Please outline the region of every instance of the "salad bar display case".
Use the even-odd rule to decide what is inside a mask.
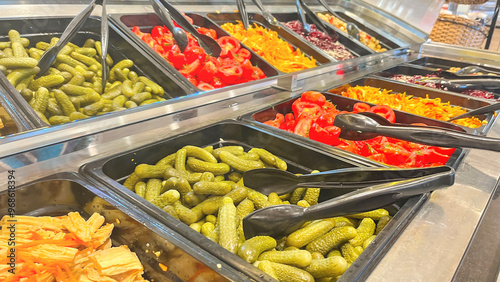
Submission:
[[[499,54],[427,42],[426,32],[362,1],[329,1],[329,11],[319,3],[305,1],[316,15],[306,15],[303,23],[296,6],[280,1],[263,1],[271,14],[247,4],[250,25],[246,29],[234,3],[202,1],[199,6],[183,1],[173,4],[186,18],[181,20],[172,12],[174,36],[147,1],[108,2],[106,22],[94,12],[58,54],[49,70],[41,74],[42,55],[64,38],[64,30],[86,4],[48,4],[42,9],[31,3],[13,1],[0,5],[0,98],[0,201],[2,236],[13,236],[19,239],[13,267],[18,273],[9,272],[9,261],[2,259],[0,278],[16,281],[34,274],[39,279],[89,278],[165,281],[381,281],[406,280],[425,281],[468,280],[478,265],[494,269],[495,255],[471,262],[469,254],[476,245],[474,236],[485,232],[481,221],[493,207],[500,171],[500,128],[496,122],[500,89],[496,76],[500,74]],[[279,228],[270,228],[273,217],[281,216],[283,222],[297,218],[302,221]],[[109,77],[102,70],[102,45],[108,45]],[[108,44],[100,42],[101,24],[107,22]],[[8,225],[13,218],[23,232],[9,233]],[[9,253],[6,240],[0,240],[0,252]],[[61,251],[78,255],[46,257]],[[359,28],[359,34],[348,33],[353,23]],[[180,34],[187,36],[186,45],[181,48]],[[112,258],[116,251],[123,259]]]

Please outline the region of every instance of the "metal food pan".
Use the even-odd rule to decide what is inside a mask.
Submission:
[[[356,156],[358,158],[365,158],[356,154],[338,149],[328,145],[273,127],[264,124],[265,121],[274,120],[278,112],[284,115],[292,112],[292,104],[299,97],[295,97],[263,109],[259,111],[242,116],[242,119],[253,123],[258,122],[260,127],[264,127],[275,132],[280,132],[292,139],[296,139],[310,147],[317,147],[329,151],[338,150],[350,155]],[[464,132],[471,131],[471,129],[462,127],[454,124],[440,121],[396,110],[394,110],[397,122],[405,124],[420,123],[424,123],[431,126],[435,126]],[[326,92],[322,92],[326,99],[335,105],[336,109],[340,111],[352,111],[354,104],[358,103],[358,100],[353,99]],[[457,148],[445,165],[451,166],[456,168],[464,155],[465,150]],[[367,162],[379,163],[367,158]],[[372,106],[375,104],[370,103],[366,103]]]
[[[386,48],[388,50],[399,48],[399,46],[393,47],[390,46],[395,44],[388,45],[386,42],[390,41],[390,40],[383,36],[377,33],[377,35],[372,35],[374,34],[368,31],[368,30],[372,31],[372,30],[368,28],[366,29],[365,30],[366,26],[358,22],[353,20],[352,22],[356,24],[359,28],[361,32],[362,31],[366,32],[369,36],[374,37],[379,40],[379,42],[382,48]],[[326,23],[340,32],[344,34],[346,34],[346,32],[338,28],[326,21],[325,20]],[[365,46],[369,51],[370,49],[372,53],[377,51],[370,48],[366,45],[362,43],[359,41],[361,45]],[[322,12],[317,12],[317,14],[321,13],[322,14],[332,15],[330,12],[326,11],[320,11]]]
[[[321,50],[306,41],[301,37],[290,31],[288,29],[286,30],[280,26],[275,26],[271,25],[266,21],[262,15],[254,13],[248,13],[250,19],[249,22],[251,25],[256,24],[276,32],[280,38],[286,41],[290,44],[295,48],[299,48],[307,57],[312,57],[316,60],[318,64],[327,64],[333,62],[328,55]],[[234,23],[241,20],[239,13],[209,13],[205,15],[218,24],[221,25],[225,23]]]
[[[230,267],[222,261],[202,250],[193,246],[190,242],[169,228],[162,226],[155,220],[136,212],[136,208],[132,204],[124,202],[114,194],[96,187],[76,173],[59,173],[15,188],[15,209],[16,215],[42,216],[61,216],[71,212],[79,212],[85,219],[95,212],[105,217],[105,223],[115,224],[111,237],[114,246],[127,245],[131,251],[136,253],[144,268],[144,277],[152,281],[193,281],[197,279],[215,281],[249,281],[248,277]],[[9,194],[5,187],[0,194],[0,213],[3,217],[9,213]],[[165,272],[160,268],[159,262],[169,269]]]
[[[472,62],[460,61],[450,60],[432,57],[425,57],[409,62],[409,64],[424,66],[432,68],[441,69],[447,71],[452,67],[457,67],[461,68],[469,66],[478,66],[490,71],[495,74],[500,75],[500,68],[497,68],[479,65]]]
[[[352,40],[342,32],[341,32],[330,25],[324,25],[328,28],[336,32],[338,36],[338,42],[344,45],[354,56],[358,57],[372,54],[373,52],[371,51],[364,45],[360,42],[356,42],[355,40]],[[292,21],[299,20],[299,17],[297,13],[273,13],[276,19],[281,22],[287,22]],[[291,33],[295,33],[292,30],[285,26],[282,27]],[[309,25],[314,23],[308,18],[307,17]],[[308,43],[311,44],[313,43]],[[320,47],[315,47],[318,48]]]
[[[153,13],[149,14],[109,14],[111,20],[119,29],[144,50],[158,61],[161,66],[170,72],[175,73],[177,79],[181,80],[184,84],[189,84],[198,91],[203,91],[192,84],[160,55],[158,54],[144,42],[135,34],[132,31],[132,27],[137,26],[144,32],[150,32],[154,26],[158,25],[162,26],[163,24],[156,14]],[[187,16],[191,17],[195,26],[210,28],[215,30],[218,37],[227,36],[231,35],[225,31],[216,24],[207,18],[198,14],[186,13]],[[249,48],[245,46],[241,46],[250,51],[252,55],[250,60],[253,66],[258,65],[268,77],[276,76],[282,73],[272,66],[266,61],[255,53]]]
[[[351,17],[344,13],[339,11],[335,12],[340,15],[342,18],[355,24],[363,31],[367,33],[369,35],[379,40],[381,45],[389,50],[392,49],[396,49],[402,47],[397,44],[390,39],[371,28],[362,23],[358,20],[352,17]]]
[[[467,109],[468,110],[472,110],[495,103],[495,101],[491,101],[484,99],[462,94],[434,89],[414,84],[410,84],[383,78],[367,77],[344,84],[346,85],[357,86],[355,85],[364,86],[369,86],[386,89],[396,93],[405,93],[412,96],[426,98],[427,95],[430,99],[440,98],[442,102],[450,101],[450,104],[454,106],[459,106]],[[476,117],[487,122],[487,124],[480,127],[472,129],[464,127],[466,131],[472,133],[476,132],[483,133],[487,133],[493,120],[494,116],[493,114],[488,114],[484,115],[478,115]]]
[[[22,110],[16,105],[8,101],[4,93],[4,90],[0,88],[0,119],[3,124],[3,128],[0,129],[0,137],[18,133],[26,131],[34,127],[30,121],[28,117],[26,117]]]
[[[165,91],[164,98],[169,99],[184,96],[196,92],[178,81],[170,72],[156,67],[155,62],[143,51],[132,45],[130,41],[121,35],[111,24],[109,27],[109,44],[108,53],[113,59],[115,63],[125,59],[129,59],[133,60],[134,64],[133,70],[139,74],[148,77],[163,87]],[[45,17],[41,18],[4,18],[0,19],[0,30],[4,31],[0,37],[0,41],[8,40],[7,32],[11,29],[17,29],[21,34],[21,36],[30,39],[30,47],[41,41],[50,42],[52,37],[60,37],[62,33],[72,19],[69,17]],[[11,97],[26,113],[39,128],[48,125],[40,119],[34,111],[3,74],[0,74],[0,81],[4,86]],[[96,17],[90,17],[85,23],[77,34],[73,38],[71,42],[80,46],[88,39],[100,40],[100,33],[101,19]]]
[[[440,77],[447,79],[457,79],[457,76],[449,72],[437,70],[437,71],[433,69],[417,65],[413,65],[407,64],[409,65],[399,65],[377,73],[373,74],[373,75],[391,79],[392,75],[407,75],[411,76],[418,75],[422,75],[424,76],[430,74],[434,74]],[[454,89],[447,90],[448,91],[459,93],[461,93],[460,90]],[[498,99],[500,96],[499,94],[494,93],[495,98]],[[415,83],[408,83],[412,85]],[[428,87],[434,89],[436,88]]]
[[[227,251],[217,244],[172,217],[126,188],[120,184],[134,171],[136,165],[143,163],[154,164],[165,156],[174,152],[186,145],[205,146],[212,145],[216,147],[223,145],[239,145],[249,149],[253,147],[264,148],[287,162],[290,172],[307,173],[314,169],[322,171],[334,169],[359,166],[352,160],[299,143],[274,133],[257,128],[243,122],[228,120],[158,142],[138,149],[125,152],[86,164],[79,171],[107,185],[111,191],[118,193],[149,215],[153,216],[166,225],[201,247],[257,281],[274,281],[272,278],[234,254]],[[402,201],[387,208],[395,218],[380,234],[374,245],[364,251],[353,265],[355,269],[359,269],[355,275],[359,275],[365,271],[378,255],[386,250],[388,242],[398,235],[401,228],[409,220],[416,207],[415,203],[427,196],[421,196]],[[323,191],[320,196],[320,200],[327,199],[331,196]]]

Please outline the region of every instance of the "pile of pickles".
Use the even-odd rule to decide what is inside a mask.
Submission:
[[[125,181],[123,185],[232,253],[236,254],[266,273],[280,281],[336,281],[356,259],[391,219],[387,210],[380,209],[350,216],[329,218],[306,223],[299,229],[286,237],[276,239],[269,236],[256,236],[247,240],[243,233],[242,219],[255,210],[275,205],[292,204],[307,207],[317,204],[321,188],[298,188],[292,193],[280,196],[273,192],[267,196],[244,185],[243,172],[253,169],[270,167],[287,170],[287,163],[265,149],[253,148],[246,152],[242,146],[225,146],[217,148],[210,146],[204,148],[188,145],[152,164],[139,164]]]
[[[53,65],[46,73],[37,78],[40,70],[37,65],[44,52],[56,44],[59,39],[54,37],[50,42],[38,42],[34,47],[28,48],[30,44],[29,40],[21,37],[17,30],[9,30],[9,42],[0,42],[0,70],[4,73],[11,84],[15,87],[43,121],[52,125],[60,124],[110,112],[122,110],[165,100],[163,96],[164,90],[161,86],[147,78],[139,75],[132,70],[134,64],[132,60],[126,59],[114,64],[113,59],[108,55],[106,59],[107,63],[111,68],[109,78],[105,83],[104,91],[102,86],[102,67],[99,61],[101,54],[101,42],[88,39],[81,47],[69,42],[59,52]]]

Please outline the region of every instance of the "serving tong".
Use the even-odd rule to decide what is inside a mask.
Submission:
[[[473,148],[500,152],[500,139],[478,136],[440,127],[411,125],[392,123],[383,117],[371,112],[362,112],[355,114],[341,114],[335,117],[334,125],[341,129],[340,138],[351,140],[365,140],[374,138],[378,136],[385,136],[427,145],[454,148],[460,147]]]
[[[243,25],[245,30],[248,30],[249,26],[250,26],[249,21],[248,12],[247,14],[246,7],[244,1],[245,0],[237,0],[237,4],[239,13],[242,20]]]
[[[102,5],[101,22],[101,55],[102,77],[102,91],[104,91],[109,73],[109,69],[106,60],[108,48],[108,23],[106,9],[106,0],[93,0],[85,9],[72,19],[55,45],[50,48],[43,54],[38,63],[40,71],[37,75],[39,77],[43,75],[51,67],[60,51],[78,32],[85,22],[89,17],[97,5]]]
[[[352,191],[342,195],[306,208],[295,205],[277,205],[257,210],[246,216],[243,220],[243,227],[245,238],[249,239],[255,236],[265,235],[277,238],[287,235],[300,228],[305,222],[320,219],[359,213],[385,207],[406,198],[444,188],[454,184],[454,169],[447,166],[442,166],[425,169],[411,169],[406,171],[402,169],[370,169],[358,168],[326,172],[319,176],[315,174],[304,176],[304,178],[325,178],[323,188],[337,189],[341,190],[345,188],[339,186],[339,182],[344,181],[347,185],[346,191]],[[255,189],[264,190],[260,187],[251,182],[260,172],[246,171],[243,176],[245,186]],[[317,187],[317,183],[302,182],[303,187]],[[283,179],[266,178],[265,183],[279,182]],[[331,181],[335,182],[333,188],[325,185]]]
[[[155,12],[157,8],[163,11],[160,13],[166,15],[170,14],[177,24],[183,27],[183,28],[197,39],[199,45],[204,49],[206,53],[214,57],[219,57],[222,51],[220,45],[210,36],[199,33],[197,29],[188,21],[184,15],[171,4],[164,0],[151,0],[157,2],[155,6]],[[170,30],[173,34],[175,33],[171,30]]]

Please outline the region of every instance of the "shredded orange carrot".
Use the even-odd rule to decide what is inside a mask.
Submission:
[[[466,110],[460,107],[451,105],[450,102],[442,102],[440,98],[430,99],[427,94],[427,98],[414,97],[405,93],[391,93],[391,90],[382,89],[368,86],[344,87],[329,90],[329,92],[336,94],[370,103],[381,105],[386,105],[394,109],[422,116],[439,120],[446,121],[455,116],[457,116],[466,112]],[[482,121],[475,117],[471,117],[453,121],[456,124],[472,128],[476,128],[482,126]]]
[[[243,25],[239,20],[237,24],[229,23],[225,23],[221,27],[244,44],[251,48],[255,52],[262,57],[272,65],[281,71],[288,73],[305,69],[316,67],[316,61],[313,57],[309,58],[297,48],[296,50],[287,42],[279,38],[277,32],[270,30],[256,24],[245,30]]]

